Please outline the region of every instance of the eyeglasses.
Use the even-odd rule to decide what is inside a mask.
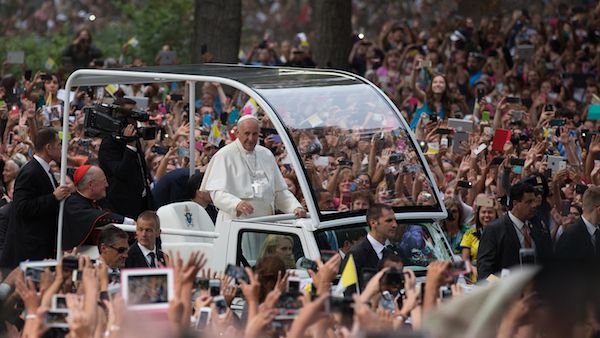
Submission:
[[[126,247],[118,247],[118,248],[111,245],[107,246],[111,248],[116,251],[117,251],[118,254],[122,254],[126,252],[130,248]]]

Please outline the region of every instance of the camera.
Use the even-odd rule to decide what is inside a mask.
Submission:
[[[393,165],[401,163],[405,158],[404,154],[400,153],[393,153],[389,158],[388,164]]]
[[[398,286],[401,288],[405,287],[404,286],[404,275],[402,271],[396,269],[396,268],[392,267],[384,273],[382,277],[381,276],[380,284],[385,285],[389,285]]]
[[[119,139],[123,139],[130,142],[132,139],[124,136],[123,131],[129,123],[129,119],[141,122],[148,122],[150,119],[148,113],[139,110],[122,108],[124,107],[111,104],[98,104],[91,107],[84,108],[84,126],[86,134],[90,137],[99,137],[110,136]],[[151,140],[156,137],[157,129],[155,125],[150,127],[136,127],[136,136],[145,140]]]
[[[305,155],[309,156],[321,154],[320,153],[322,149],[321,146],[317,143],[311,143],[307,148],[305,154]]]

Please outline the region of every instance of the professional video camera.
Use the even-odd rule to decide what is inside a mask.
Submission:
[[[154,123],[149,118],[149,114],[139,110],[131,109],[127,109],[120,106],[109,104],[98,104],[91,107],[84,108],[85,119],[84,124],[86,135],[90,137],[99,137],[110,136],[127,141],[131,141],[138,137],[147,140],[153,140],[156,136],[157,130],[157,126],[143,127],[136,127],[136,136],[130,138],[123,136],[123,131],[126,126],[130,124],[129,119],[141,122],[147,122]]]

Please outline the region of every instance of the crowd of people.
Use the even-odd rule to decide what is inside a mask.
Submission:
[[[268,236],[254,269],[246,269],[247,280],[237,280],[203,271],[199,283],[193,283],[206,262],[198,253],[184,263],[177,253],[165,254],[160,248],[160,222],[153,210],[176,201],[194,201],[206,209],[215,221],[285,212],[304,218],[308,202],[274,125],[249,96],[218,83],[203,83],[197,102],[189,102],[186,83],[109,84],[101,87],[79,87],[72,95],[68,137],[57,131],[62,125],[62,103],[68,93],[61,89],[68,74],[36,72],[29,78],[4,77],[0,84],[0,121],[3,195],[0,210],[0,265],[9,268],[1,288],[6,335],[40,337],[47,333],[46,313],[54,311],[51,301],[55,294],[65,294],[69,314],[66,325],[72,336],[186,335],[191,333],[206,336],[356,337],[360,331],[428,331],[435,336],[450,336],[451,328],[468,331],[481,324],[453,313],[454,324],[439,325],[438,303],[449,293],[460,300],[463,290],[456,284],[457,270],[470,283],[485,280],[492,283],[515,266],[536,263],[544,268],[505,300],[502,312],[482,336],[499,337],[551,335],[593,337],[600,332],[600,297],[590,281],[597,281],[600,256],[600,138],[599,134],[600,97],[596,79],[600,68],[600,6],[555,4],[538,11],[517,10],[509,14],[453,20],[431,26],[424,20],[384,22],[378,36],[356,35],[347,66],[379,87],[392,101],[407,123],[385,117],[386,104],[369,96],[321,97],[326,90],[271,97],[300,154],[319,212],[367,216],[368,230],[357,234],[327,233],[320,248],[341,253],[313,268],[300,311],[296,314],[293,301],[277,304],[287,295],[300,296],[299,290],[289,290],[287,269],[295,267],[292,239]],[[140,330],[138,314],[127,311],[125,301],[111,292],[122,267],[172,267],[175,287],[164,317]],[[391,211],[432,210],[438,202],[444,204],[449,216],[439,222],[452,251],[466,262],[464,271],[447,261],[438,261],[434,252],[423,258],[404,246],[409,241],[427,242],[425,234],[412,224],[397,224]],[[64,268],[64,260],[36,282],[15,266],[24,261],[55,257],[58,204],[65,200],[63,248],[71,250],[85,244],[97,245],[100,256],[95,264],[82,255],[78,264],[79,280]],[[310,36],[300,34],[294,41],[263,41],[240,64],[316,66],[310,57]],[[111,102],[108,113],[127,121],[120,136],[87,133],[83,123],[90,107],[101,102]],[[80,30],[65,54],[73,67],[101,67],[90,31]],[[329,297],[337,274],[348,264],[348,254],[354,255],[362,293],[345,298]],[[69,142],[67,182],[59,184],[60,142]],[[143,110],[150,115],[142,127],[156,127],[157,133],[143,138],[131,111]],[[136,224],[136,241],[132,244],[127,234],[110,223]],[[427,266],[425,283],[417,284],[415,274],[404,265]],[[189,107],[195,104],[195,139],[189,141]],[[242,311],[235,311],[234,300],[240,293],[246,301]],[[219,279],[220,290],[214,293],[204,280]],[[204,308],[210,308],[210,323],[200,326]],[[420,162],[416,146],[424,153],[429,170]],[[141,66],[150,60],[135,59],[127,67]],[[189,144],[194,145],[196,163],[190,163]],[[125,66],[115,57],[107,67]],[[367,280],[364,268],[375,270]],[[272,164],[278,171],[261,170]],[[189,166],[197,171],[189,178]],[[449,329],[435,334],[436,327]],[[413,146],[410,132],[418,142]]]

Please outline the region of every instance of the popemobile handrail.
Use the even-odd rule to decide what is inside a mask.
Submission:
[[[181,229],[161,228],[161,235],[176,235],[197,237],[210,238],[215,238],[215,239],[219,237],[219,233],[208,231],[191,230],[187,229]],[[137,227],[133,225],[123,224],[112,224],[115,226],[127,232],[135,232]]]

